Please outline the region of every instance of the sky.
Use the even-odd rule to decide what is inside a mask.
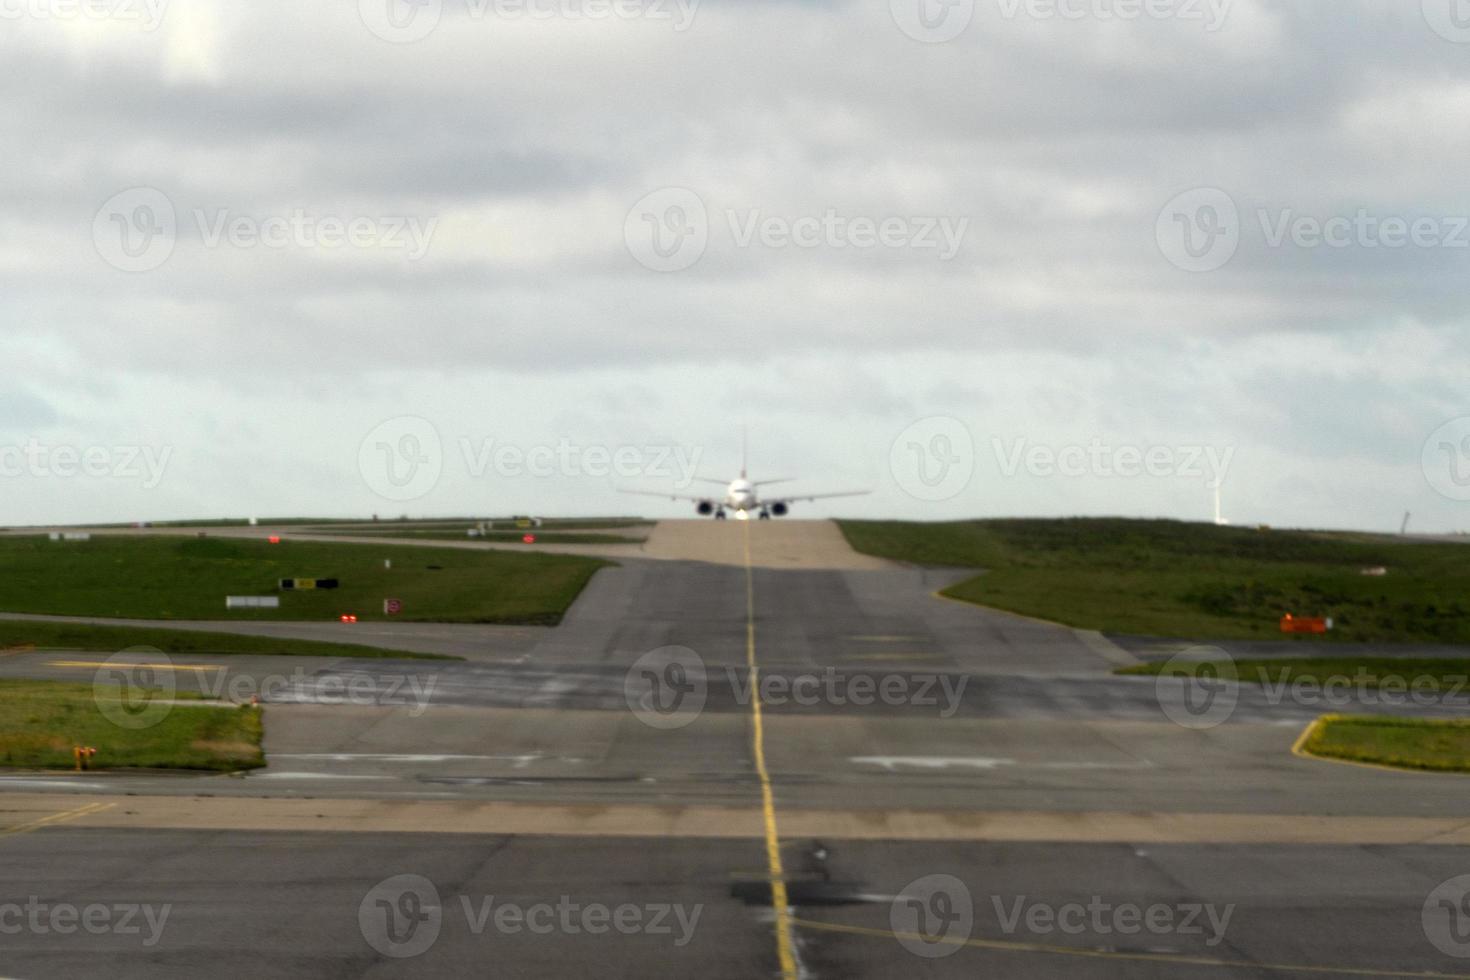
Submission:
[[[322,0],[0,0],[0,526],[232,516],[692,514],[688,503],[622,495],[620,487],[699,494],[694,478],[734,476],[747,426],[751,476],[793,478],[792,492],[871,490],[869,495],[797,506],[795,516],[946,518],[1109,514],[1212,520],[1216,501],[1232,523],[1395,530],[1470,530],[1470,411],[1465,274],[1470,270],[1470,13],[1459,0],[853,0]]]

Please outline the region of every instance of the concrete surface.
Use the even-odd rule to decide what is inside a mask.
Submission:
[[[41,926],[4,938],[6,972],[35,977],[191,978],[231,974],[268,977],[482,976],[563,978],[567,976],[748,978],[776,975],[760,850],[755,841],[470,834],[173,831],[60,828],[0,838],[4,872],[0,909],[37,907]],[[1439,952],[1426,938],[1419,906],[1453,866],[1464,867],[1467,851],[1440,847],[1150,846],[990,842],[800,841],[785,845],[799,937],[796,952],[802,975],[817,977],[1221,978],[1467,976],[1466,963]],[[947,894],[967,896],[968,903],[930,926],[935,946],[904,927],[916,883],[935,873],[950,876]],[[113,928],[93,934],[52,930],[48,913],[55,906],[103,909]],[[1154,919],[1124,918],[1119,913],[1157,908]],[[1058,910],[1059,923],[1028,910]]]
[[[1289,751],[1303,725],[1322,710],[1381,711],[1382,704],[1315,705],[1240,687],[1220,724],[1193,729],[1190,696],[1178,683],[1111,675],[1120,658],[1166,651],[935,598],[958,573],[860,562],[820,522],[660,525],[648,542],[663,551],[599,573],[557,629],[412,627],[371,639],[470,655],[469,662],[175,655],[180,684],[266,691],[267,769],[242,776],[0,773],[0,932],[9,902],[170,903],[173,916],[154,947],[132,934],[64,935],[29,926],[0,940],[6,972],[29,976],[191,976],[228,969],[256,975],[779,976],[769,845],[783,858],[795,970],[802,976],[1224,977],[1470,975],[1470,960],[1447,955],[1428,938],[1425,906],[1438,883],[1470,871],[1466,777],[1393,772],[1299,758]],[[699,926],[683,946],[658,933],[474,932],[457,900],[492,896],[524,906],[568,897],[604,904],[701,906]],[[1057,909],[1076,903],[1232,906],[1232,920],[1217,944],[1181,927],[1154,933],[1007,927],[1000,911],[1019,904]],[[436,886],[444,919],[440,938],[420,955],[400,960],[377,948],[358,920],[371,888],[397,874],[419,874]],[[933,874],[962,881],[974,909],[965,929],[928,941],[902,925],[914,883]],[[675,647],[681,672],[653,674],[703,698],[679,728],[655,728],[636,684],[650,652]],[[44,651],[0,657],[0,675],[92,680],[100,655]],[[906,693],[888,703],[859,703],[853,694],[889,682]],[[1464,705],[1443,699],[1397,709],[1427,715],[1464,714]],[[304,638],[340,638],[336,624],[250,624],[316,631]],[[763,698],[747,695],[751,637]],[[807,681],[821,692],[810,704],[792,700]]]

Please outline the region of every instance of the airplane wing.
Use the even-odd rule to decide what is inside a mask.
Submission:
[[[847,491],[792,495],[780,497],[768,498],[762,497],[759,502],[764,505],[769,505],[779,503],[789,503],[801,501],[813,501],[818,499],[866,495],[872,492],[870,489],[860,491]]]
[[[661,491],[643,490],[624,488],[617,488],[619,492],[631,494],[658,497],[673,500],[688,500],[702,503],[706,502],[714,504],[718,502],[717,498],[707,495],[702,496]]]

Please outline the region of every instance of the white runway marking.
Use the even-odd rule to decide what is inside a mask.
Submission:
[[[361,780],[368,781],[387,780],[393,777],[378,775],[362,775],[330,773],[299,771],[288,771],[284,772],[273,772],[253,773],[246,777],[253,780],[264,779],[294,780],[298,779],[347,780]]]
[[[343,762],[355,761],[396,762],[414,763],[419,762],[437,762],[459,760],[480,760],[512,757],[480,755],[442,754],[309,753],[273,753],[272,758],[279,759],[301,759]]]
[[[453,754],[346,753],[273,753],[270,758],[277,760],[289,759],[346,763],[357,762],[421,764],[474,761],[509,762],[517,769],[524,768],[531,763],[551,757],[539,754],[497,755]],[[584,759],[572,757],[555,757],[553,761],[569,764],[581,764]]]
[[[1062,770],[1105,770],[1154,768],[1149,762],[1118,763],[1076,762],[1029,763],[1007,758],[972,757],[886,756],[869,756],[865,757],[851,757],[849,761],[862,765],[877,765],[890,772],[902,768],[937,770],[953,768],[965,768],[987,771],[1003,767],[1017,766],[1035,769]]]

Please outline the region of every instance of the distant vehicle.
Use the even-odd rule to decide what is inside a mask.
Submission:
[[[672,500],[689,500],[695,502],[697,514],[722,520],[727,518],[727,511],[733,512],[738,519],[748,519],[752,513],[764,520],[787,515],[792,503],[827,498],[865,495],[872,491],[865,490],[794,494],[772,497],[763,496],[758,488],[774,484],[790,482],[792,478],[750,480],[747,475],[745,439],[742,435],[741,474],[733,480],[695,477],[697,481],[725,486],[724,496],[684,494],[621,488],[621,492],[651,496],[667,497]]]

